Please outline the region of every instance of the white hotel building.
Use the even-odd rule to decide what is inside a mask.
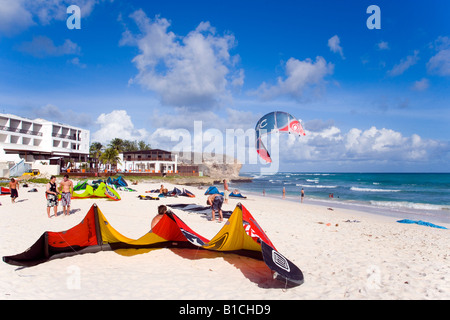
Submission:
[[[89,155],[90,131],[69,125],[49,121],[42,119],[35,119],[33,120],[9,114],[0,114],[0,162],[17,162],[23,159],[27,162],[31,162],[47,160],[58,160],[62,163],[71,161],[86,162]]]

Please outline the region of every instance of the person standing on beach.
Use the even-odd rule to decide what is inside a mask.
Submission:
[[[224,199],[222,195],[218,194],[214,194],[207,197],[207,205],[210,205],[212,210],[212,217],[211,221],[215,221],[215,211],[218,211],[219,215],[219,222],[222,222],[223,220],[222,210],[222,206]]]
[[[283,187],[282,195],[282,199],[285,199],[285,195],[286,191],[285,192],[285,187]]]
[[[301,203],[303,203],[304,196],[305,196],[304,190],[302,187],[301,192]]]
[[[70,213],[70,209],[71,199],[73,191],[73,183],[70,179],[69,181],[69,175],[65,174],[63,179],[64,180],[60,182],[59,190],[62,190],[61,195],[61,203],[63,207],[63,211],[64,215],[69,215]]]
[[[11,180],[9,183],[10,192],[11,198],[11,202],[14,203],[15,203],[16,198],[18,198],[18,194],[19,184],[17,179],[11,178]]]
[[[47,213],[49,218],[51,217],[50,214],[50,207],[54,207],[54,214],[55,218],[57,215],[58,195],[56,182],[56,178],[55,176],[51,176],[50,181],[47,185],[46,187],[47,207]]]
[[[223,180],[224,186],[224,203],[227,204],[228,204],[229,195],[230,193],[229,188],[227,182],[227,180],[225,179]]]

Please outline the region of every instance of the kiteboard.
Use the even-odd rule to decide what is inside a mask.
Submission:
[[[143,195],[139,195],[138,198],[142,200],[160,200],[159,197],[154,197]]]
[[[263,241],[261,241],[261,247],[262,251],[263,259],[266,264],[274,273],[274,279],[285,281],[287,286],[296,286],[301,285],[304,281],[303,274],[300,269],[276,250],[267,244]]]

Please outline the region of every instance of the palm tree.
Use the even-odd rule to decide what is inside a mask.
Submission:
[[[138,147],[136,141],[124,140],[123,146],[123,150],[121,151],[125,152],[136,151],[138,150]]]
[[[142,140],[138,142],[139,150],[151,150],[151,148],[150,144],[148,144],[144,141]]]
[[[119,151],[113,147],[110,147],[106,149],[105,150],[100,157],[100,161],[104,164],[108,164],[111,166],[116,166],[118,162],[120,164]]]
[[[101,150],[103,147],[103,145],[99,142],[93,142],[90,146],[89,153],[90,151],[90,157],[94,158],[95,163],[95,167],[98,173],[98,160],[100,157],[102,153]]]
[[[124,140],[123,140],[119,138],[115,138],[111,140],[109,144],[109,147],[116,149],[118,152],[119,153],[123,152],[124,146],[125,145]]]

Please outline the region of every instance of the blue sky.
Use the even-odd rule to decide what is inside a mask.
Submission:
[[[172,138],[181,132],[193,133],[194,121],[202,121],[203,130],[216,129],[224,135],[227,129],[252,129],[260,117],[271,111],[282,110],[290,113],[302,121],[307,133],[305,137],[280,136],[279,170],[287,171],[450,171],[449,107],[450,53],[450,3],[446,1],[218,1],[173,1],[63,0],[57,1],[0,0],[0,111],[33,118],[40,117],[90,129],[92,140],[104,143],[115,137],[148,141],[153,147],[170,149],[178,142]],[[66,22],[70,15],[65,12],[71,3],[81,7],[81,29],[67,29]],[[367,29],[366,21],[371,15],[365,11],[373,3],[380,8],[381,29]],[[257,171],[261,164],[247,164],[245,170]]]

